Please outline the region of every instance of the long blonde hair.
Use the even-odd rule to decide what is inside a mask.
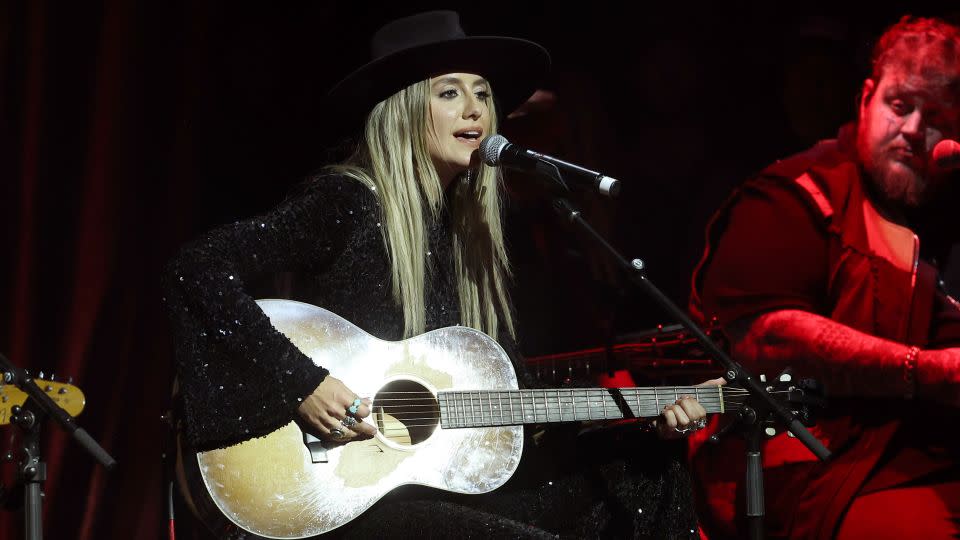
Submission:
[[[403,311],[405,338],[425,331],[425,284],[429,265],[426,217],[437,220],[444,202],[444,189],[429,154],[427,137],[432,130],[429,79],[407,87],[374,106],[367,118],[363,137],[354,155],[345,162],[330,169],[363,182],[376,192],[381,203],[384,241],[391,262],[393,298]],[[501,324],[513,337],[515,333],[506,286],[510,273],[501,224],[500,178],[499,169],[481,165],[456,178],[451,188],[452,247],[462,324],[496,337]],[[496,112],[490,99],[491,133],[496,133]]]

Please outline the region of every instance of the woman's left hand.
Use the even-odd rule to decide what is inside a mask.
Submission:
[[[706,412],[702,405],[692,396],[682,396],[674,404],[666,406],[661,416],[656,422],[660,436],[665,439],[677,439],[706,426]],[[722,377],[699,384],[700,387],[723,385],[727,383]]]

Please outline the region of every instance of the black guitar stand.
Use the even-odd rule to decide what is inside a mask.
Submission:
[[[17,483],[13,489],[4,491],[0,497],[7,498],[14,496],[23,488],[23,493],[25,524],[25,539],[30,540],[42,540],[42,484],[46,478],[46,464],[41,460],[39,444],[43,422],[47,417],[51,417],[89,453],[108,470],[115,467],[116,461],[84,430],[78,426],[72,417],[52,401],[27,372],[13,365],[7,358],[0,354],[0,373],[3,379],[3,384],[14,384],[29,397],[22,407],[16,406],[11,409],[11,422],[19,427],[23,433],[21,454],[23,458],[18,462]]]
[[[706,353],[718,361],[725,369],[724,377],[730,384],[736,384],[749,392],[750,396],[746,406],[738,413],[740,420],[752,428],[748,430],[746,488],[748,525],[751,539],[760,539],[764,537],[764,510],[763,481],[760,448],[763,420],[771,416],[780,422],[816,456],[821,460],[827,460],[831,455],[828,449],[808,432],[798,417],[772,398],[753,376],[724,352],[693,320],[650,281],[646,274],[646,265],[639,257],[628,261],[581,217],[580,213],[563,197],[569,190],[559,173],[559,169],[540,171],[554,181],[548,185],[554,191],[563,194],[553,199],[552,206],[560,217],[586,233],[588,237],[610,255],[613,259],[627,274],[632,282],[690,332],[703,347]]]

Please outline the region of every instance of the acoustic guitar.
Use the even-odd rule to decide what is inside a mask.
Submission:
[[[744,390],[719,387],[689,387],[520,389],[510,358],[493,338],[471,328],[456,326],[439,329],[399,342],[379,340],[334,313],[309,304],[283,300],[259,300],[259,304],[274,325],[318,365],[326,367],[359,395],[372,397],[372,414],[364,420],[378,429],[373,439],[336,444],[313,437],[293,421],[265,437],[248,440],[227,448],[182,455],[182,479],[198,515],[212,530],[225,533],[236,526],[254,537],[296,539],[322,534],[350,522],[397,486],[417,484],[467,495],[489,492],[505,484],[518,466],[523,447],[523,424],[659,417],[664,407],[685,395],[696,397],[710,414],[739,408],[746,398]]]

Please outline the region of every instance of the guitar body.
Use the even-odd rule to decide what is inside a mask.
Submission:
[[[518,467],[523,445],[522,426],[442,429],[436,392],[448,390],[517,389],[517,379],[508,356],[494,340],[482,333],[466,327],[447,327],[397,343],[379,340],[329,311],[304,303],[281,300],[260,300],[259,304],[276,328],[285,334],[298,348],[360,395],[373,397],[373,414],[365,420],[379,427],[376,438],[336,445],[307,438],[295,421],[264,437],[249,440],[228,448],[182,456],[184,479],[198,516],[216,531],[232,524],[258,537],[296,539],[324,533],[351,521],[394,488],[406,484],[418,484],[458,493],[477,494],[494,490],[505,483]],[[406,402],[397,396],[415,396]],[[410,406],[423,413],[410,414]]]

